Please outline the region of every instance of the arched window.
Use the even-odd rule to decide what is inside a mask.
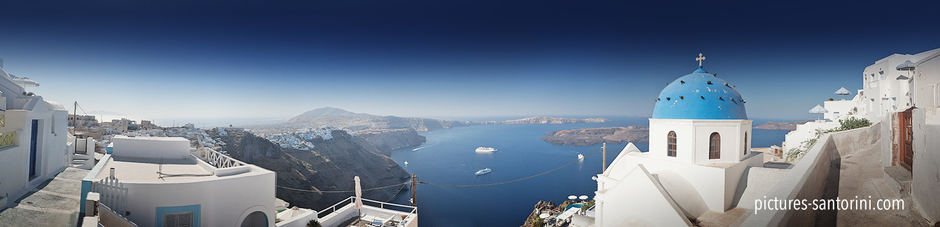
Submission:
[[[668,134],[667,138],[667,155],[671,157],[676,157],[677,143],[676,133],[674,131],[670,131]]]
[[[748,147],[747,145],[748,141],[748,137],[747,132],[745,132],[744,137],[744,141],[743,154],[746,156],[748,152]]]
[[[709,159],[720,159],[720,137],[719,133],[715,132],[714,132],[710,135],[709,152]]]
[[[266,216],[267,215],[260,211],[255,211],[251,213],[242,221],[241,226],[244,227],[267,227],[268,225],[268,220]]]

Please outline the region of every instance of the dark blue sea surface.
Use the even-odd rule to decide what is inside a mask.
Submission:
[[[496,183],[533,175],[574,162],[570,165],[553,172],[515,183],[483,187],[467,187],[463,188],[423,184],[417,187],[419,222],[422,226],[520,226],[539,199],[557,203],[565,200],[568,195],[586,195],[593,198],[597,183],[590,178],[601,172],[601,145],[587,146],[562,146],[549,144],[540,139],[547,132],[565,129],[638,125],[648,125],[647,118],[630,118],[604,123],[550,125],[480,125],[453,128],[422,133],[428,140],[421,147],[398,150],[390,156],[408,171],[417,175],[419,181],[441,184],[451,184],[466,185]],[[762,130],[754,129],[753,147],[765,147],[774,144],[780,144],[786,131]],[[609,165],[626,144],[608,144],[607,161]],[[497,148],[496,152],[489,154],[475,154],[474,149],[480,146],[487,146]],[[400,194],[395,203],[409,204],[410,192]],[[473,175],[476,171],[484,168],[493,169],[491,173],[481,176]],[[641,150],[646,151],[649,145],[645,143],[635,143]],[[577,162],[578,153],[587,156],[582,162]],[[410,162],[407,166],[402,165],[404,161]]]

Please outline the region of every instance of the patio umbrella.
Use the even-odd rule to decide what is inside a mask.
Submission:
[[[355,185],[355,193],[356,197],[355,202],[355,207],[359,212],[359,216],[360,222],[361,224],[361,210],[363,205],[362,202],[362,191],[360,183],[360,178],[357,176],[354,177]]]
[[[579,199],[582,200],[587,200],[588,198],[588,196],[586,195],[583,195],[579,196]]]
[[[897,66],[896,69],[896,70],[903,71],[911,71],[915,69],[915,64],[909,60],[908,60],[903,63]]]
[[[836,91],[835,94],[838,95],[849,95],[852,93],[846,89],[847,88],[842,87]]]
[[[826,110],[826,109],[821,106],[817,104],[816,106],[809,110],[809,113],[818,114],[823,114],[829,111]],[[818,118],[817,119],[818,121]]]
[[[577,199],[577,196],[573,195],[569,195],[568,198],[569,200],[573,200]]]

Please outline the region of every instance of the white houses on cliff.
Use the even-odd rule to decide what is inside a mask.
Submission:
[[[60,105],[27,91],[24,87],[39,86],[36,82],[24,77],[17,77],[7,72],[0,59],[0,210],[9,206],[16,200],[35,187],[53,177],[66,168],[68,160],[67,147],[66,110]]]

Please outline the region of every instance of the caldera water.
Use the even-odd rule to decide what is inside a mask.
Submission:
[[[549,144],[540,139],[548,132],[566,129],[638,125],[645,126],[649,124],[647,118],[630,118],[601,123],[547,125],[535,124],[501,125],[478,125],[453,128],[422,133],[428,141],[419,147],[403,149],[392,153],[391,157],[411,173],[415,173],[419,181],[437,184],[466,185],[489,184],[514,180],[558,168],[574,161],[575,163],[547,174],[516,182],[491,186],[469,187],[459,187],[424,184],[418,185],[416,193],[419,217],[419,223],[423,226],[520,226],[540,199],[558,204],[570,195],[586,195],[593,199],[596,183],[591,177],[601,172],[601,145],[585,146],[566,146]],[[752,147],[766,147],[774,144],[780,145],[787,131],[753,129]],[[611,162],[627,144],[607,144],[607,163]],[[393,202],[401,204],[410,204],[410,191],[399,195]],[[491,153],[477,153],[473,150],[480,146],[495,147],[498,151]],[[493,169],[491,173],[477,177],[474,172],[485,168]],[[635,143],[641,151],[648,150],[648,143]],[[583,161],[577,161],[578,153],[586,155]],[[407,160],[408,166],[402,165]]]

